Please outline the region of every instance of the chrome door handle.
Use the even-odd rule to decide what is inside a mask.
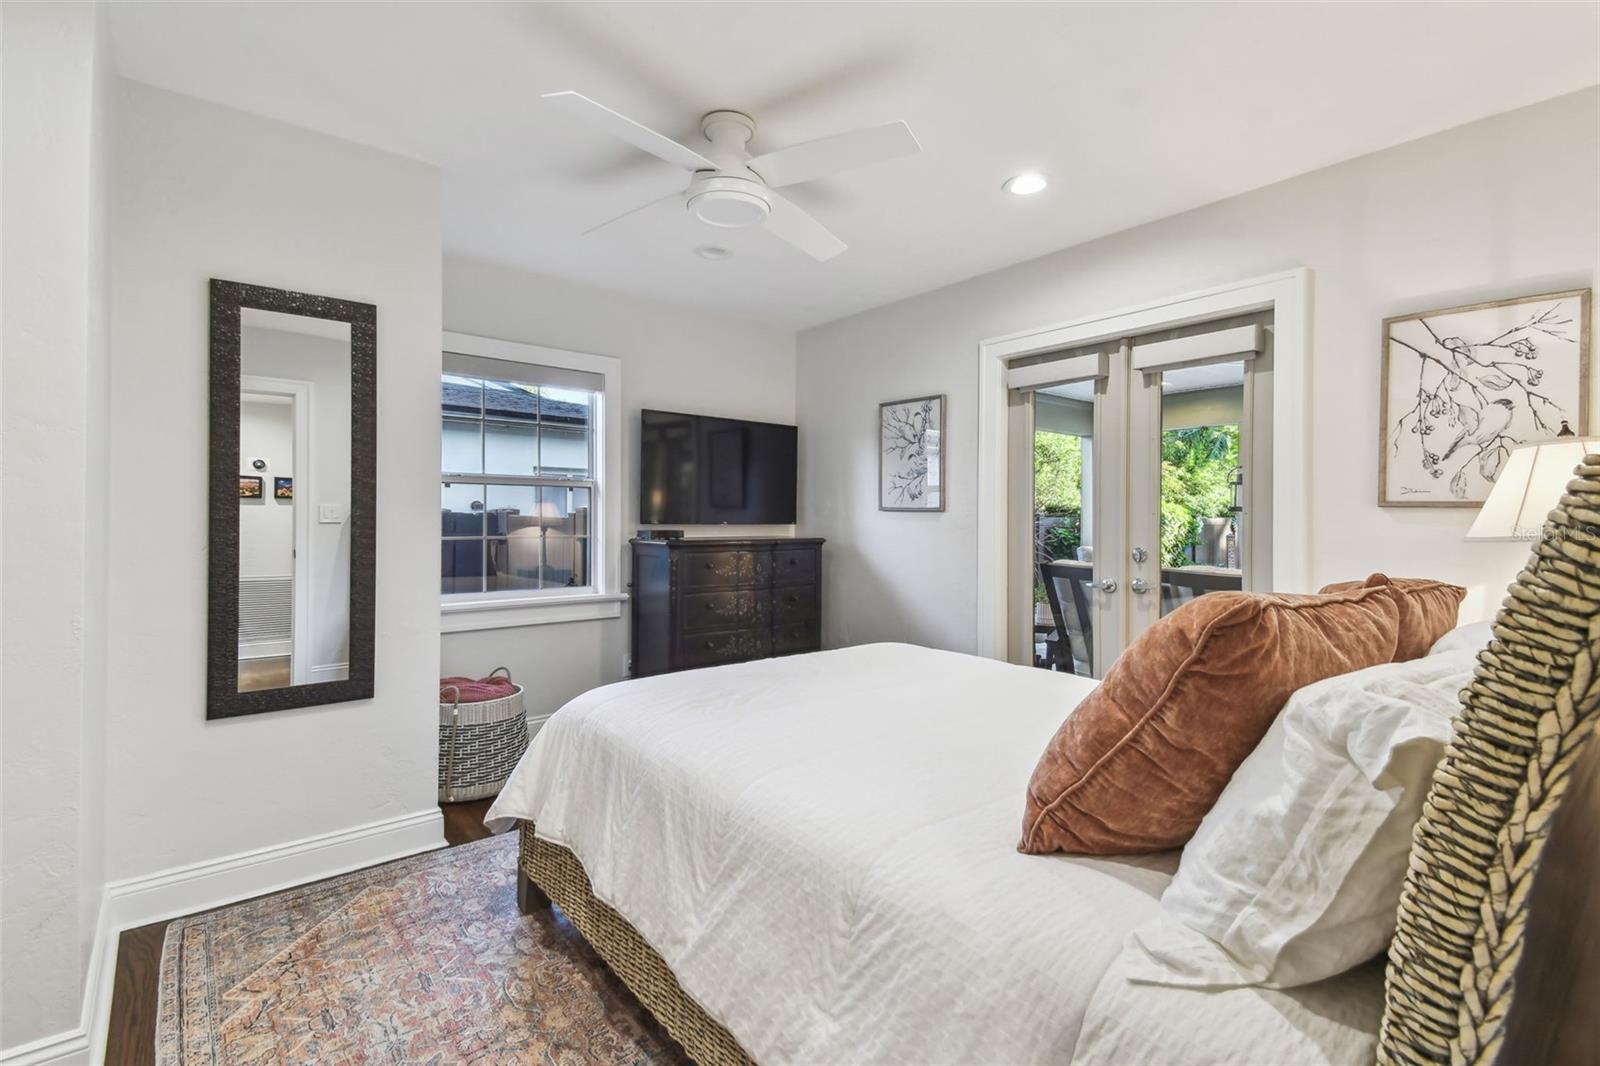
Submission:
[[[1130,587],[1131,591],[1137,594],[1144,594],[1149,592],[1152,586],[1142,578],[1135,578],[1130,583]]]
[[[1098,588],[1105,593],[1116,593],[1118,586],[1117,580],[1111,578],[1106,578],[1098,581]]]

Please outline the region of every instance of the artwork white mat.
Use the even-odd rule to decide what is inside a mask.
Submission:
[[[1581,435],[1587,432],[1590,290],[1584,289],[1397,316],[1384,320],[1379,487],[1379,505],[1475,507],[1482,503],[1514,445],[1556,437],[1564,430]]]
[[[945,396],[937,395],[880,404],[879,451],[879,509],[886,511],[943,511],[945,507],[944,482],[944,434]]]

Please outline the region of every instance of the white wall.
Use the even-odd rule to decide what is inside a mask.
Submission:
[[[4,751],[3,816],[0,820],[0,1049],[79,1029],[85,976],[104,884],[103,765],[105,535],[100,508],[106,483],[105,177],[109,67],[99,8],[89,5],[9,3],[0,6],[0,128],[5,133],[0,159],[0,319],[3,443],[0,447],[0,604],[3,657],[0,668],[0,746]]]
[[[624,480],[621,503],[624,540],[637,530],[639,414],[642,407],[788,423],[795,422],[795,350],[793,334],[786,330],[674,308],[568,281],[452,258],[444,267],[444,322],[448,330],[616,357],[622,359]],[[530,717],[546,716],[581,691],[625,677],[628,633],[626,605],[621,618],[447,634],[441,638],[444,672],[479,676],[502,664],[531,685],[525,697]],[[691,527],[690,535],[788,535],[792,527]],[[626,544],[612,546],[625,561]]]
[[[116,115],[112,231],[112,444],[110,612],[113,638],[109,677],[108,876],[122,879],[431,809],[436,802],[437,494],[440,243],[437,172],[426,165],[236,111],[121,81]],[[378,411],[376,697],[372,700],[208,722],[205,717],[208,279],[216,277],[368,302],[377,305]]]
[[[801,432],[801,533],[828,537],[826,643],[836,645],[893,639],[967,651],[976,649],[976,352],[979,341],[1297,266],[1313,270],[1312,579],[1318,583],[1363,576],[1373,570],[1444,578],[1469,586],[1463,621],[1490,615],[1526,553],[1525,545],[1462,542],[1473,511],[1380,508],[1376,506],[1380,322],[1389,315],[1501,296],[1591,286],[1600,256],[1600,90],[1592,89],[1419,140],[805,332],[799,338],[797,414]],[[879,401],[938,392],[949,393],[947,513],[931,515],[880,513],[875,506],[875,416]],[[1074,201],[1069,177],[1018,210],[1093,211],[1094,205]]]
[[[258,499],[239,498],[240,576],[292,576],[294,561],[294,501],[278,501],[273,496],[273,477],[292,475],[294,468],[294,405],[252,398],[246,393],[240,405],[240,474],[262,477],[264,494]],[[249,465],[251,457],[262,458],[267,464],[266,469],[258,474]]]

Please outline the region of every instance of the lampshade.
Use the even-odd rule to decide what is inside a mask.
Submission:
[[[1555,507],[1585,454],[1600,452],[1600,438],[1567,436],[1518,446],[1512,450],[1466,536],[1467,540],[1537,540],[1541,535],[1549,512]]]

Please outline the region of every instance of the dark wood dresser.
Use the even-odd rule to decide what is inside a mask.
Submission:
[[[823,540],[810,538],[689,538],[665,541],[632,540],[631,612],[632,622],[631,675],[635,677],[821,649],[821,561]]]

